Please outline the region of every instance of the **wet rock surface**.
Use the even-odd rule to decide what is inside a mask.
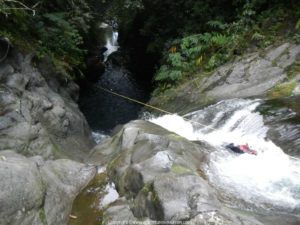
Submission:
[[[64,159],[53,161],[44,161],[39,155],[31,158],[27,158],[12,151],[0,151],[0,191],[0,224],[25,225],[49,225],[66,224],[69,218],[69,214],[71,210],[73,200],[80,191],[94,176],[96,172],[95,167],[89,166],[69,160]]]
[[[52,158],[69,158],[81,160],[90,148],[94,145],[89,128],[85,119],[75,102],[78,94],[78,88],[76,84],[71,81],[67,82],[54,73],[50,63],[45,62],[39,65],[39,69],[33,67],[33,60],[31,55],[23,55],[16,52],[12,52],[10,57],[5,61],[0,64],[0,150],[13,150],[23,155],[29,156],[40,155],[45,159]]]
[[[266,124],[269,128],[268,137],[275,143],[279,146],[288,154],[299,158],[300,154],[300,106],[299,104],[300,100],[300,96],[289,97],[291,98],[278,99],[270,100],[263,103],[257,110],[264,116],[264,120]]]
[[[133,223],[130,221],[163,221],[162,224],[171,224],[167,221],[187,221],[193,224],[299,224],[300,219],[298,215],[281,215],[277,213],[258,213],[254,211],[232,208],[220,197],[221,193],[210,184],[205,176],[204,168],[208,161],[210,153],[216,149],[205,142],[192,142],[151,123],[143,121],[133,121],[123,127],[111,138],[107,138],[104,143],[89,151],[93,145],[88,126],[74,101],[77,100],[77,86],[71,82],[67,83],[52,76],[50,67],[46,64],[37,69],[32,66],[32,57],[15,54],[0,66],[0,151],[0,224],[24,225],[57,224],[64,224],[68,222],[73,200],[95,175],[96,168],[65,159],[51,161],[46,159],[67,158],[81,160],[89,153],[85,162],[107,167],[106,182],[114,183],[119,194],[118,199],[103,206],[100,216],[96,215],[97,223],[102,219],[103,224],[118,221]],[[268,49],[262,54],[257,53],[248,55],[218,69],[211,77],[203,79],[201,85],[185,84],[161,102],[168,101],[172,109],[184,112],[194,106],[200,107],[205,104],[227,98],[264,96],[275,85],[288,79],[287,69],[299,58],[300,46],[286,43],[278,47]],[[275,115],[268,116],[264,119],[272,127],[270,136],[288,147],[287,151],[292,152],[298,145],[299,127],[287,123],[295,118],[287,105],[287,111],[274,110]],[[298,83],[292,93],[297,93]],[[294,81],[298,82],[299,77],[295,75]],[[228,199],[228,201],[240,201],[233,199]]]
[[[96,171],[95,167],[85,165],[71,160],[82,161],[88,152],[94,145],[88,125],[83,115],[78,108],[76,102],[78,98],[78,86],[71,81],[65,80],[57,73],[48,59],[37,64],[32,55],[24,55],[13,49],[6,60],[0,63],[0,184],[0,224],[23,225],[51,225],[66,224],[69,219],[69,214],[71,210],[73,201],[77,195],[95,175]],[[70,158],[68,159],[56,159],[58,158]]]
[[[111,204],[104,212],[104,223],[108,224],[113,221],[120,220],[115,216],[117,211],[122,212],[123,221],[165,221],[165,225],[170,221],[189,221],[193,224],[205,224],[208,220],[213,224],[223,223],[224,224],[265,224],[252,212],[244,213],[237,210],[227,208],[219,199],[219,194],[208,182],[203,172],[203,166],[209,159],[209,153],[214,148],[207,148],[207,145],[201,145],[189,141],[156,125],[143,121],[133,121],[123,127],[119,133],[102,145],[96,147],[86,161],[96,163],[97,159],[102,159],[101,164],[108,164],[107,170],[109,178],[115,183],[120,196],[119,200]]]

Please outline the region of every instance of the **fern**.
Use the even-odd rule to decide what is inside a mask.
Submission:
[[[179,81],[189,74],[193,73],[193,72],[202,67],[207,70],[210,70],[224,63],[228,57],[226,51],[222,52],[221,50],[226,48],[233,40],[231,37],[221,33],[215,32],[210,33],[206,32],[206,33],[187,36],[181,39],[181,41],[176,40],[177,47],[174,41],[171,46],[172,52],[169,47],[169,53],[166,58],[165,63],[158,72],[155,77],[155,80],[158,81],[168,83],[175,83]],[[215,52],[217,48],[219,52]]]
[[[226,35],[220,34],[216,34],[212,36],[211,39],[211,43],[214,45],[221,47],[223,47],[228,44],[230,40],[229,39]]]
[[[169,73],[168,77],[171,81],[175,82],[181,80],[181,79],[183,75],[182,71],[180,70],[171,70]]]
[[[170,54],[168,58],[168,62],[174,67],[182,67],[182,63],[184,60],[180,53],[173,53],[175,54]]]
[[[229,26],[228,25],[223,23],[222,21],[216,20],[210,20],[212,21],[208,21],[207,24],[208,26],[214,29],[224,30],[225,29]]]
[[[200,35],[199,34],[199,38],[202,42],[206,43],[209,43],[212,37],[212,34],[210,33],[205,33]]]
[[[259,41],[264,39],[266,37],[258,32],[256,32],[252,35],[251,39],[254,40]]]

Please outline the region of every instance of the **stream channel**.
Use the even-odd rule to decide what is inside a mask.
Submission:
[[[209,183],[216,188],[222,197],[222,201],[229,207],[250,211],[254,214],[276,215],[280,212],[287,216],[280,218],[279,224],[297,224],[297,222],[289,220],[289,215],[298,216],[300,211],[300,97],[291,97],[278,100],[242,99],[234,99],[222,101],[218,103],[185,115],[190,121],[185,120],[177,115],[166,115],[158,117],[151,116],[143,119],[153,122],[192,141],[204,141],[213,146],[215,150],[211,153],[210,158],[205,170]],[[80,95],[80,107],[87,119],[93,131],[94,138],[99,142],[108,135],[114,127],[139,117],[140,105],[102,91],[99,87],[103,87],[134,99],[145,102],[149,99],[149,93],[145,87],[135,80],[129,70],[119,65],[114,64],[109,56],[106,61],[106,71],[92,87]],[[76,200],[72,212],[85,212],[84,222],[80,220],[72,220],[68,225],[83,224],[88,225],[97,224],[101,221],[103,202],[110,198],[112,202],[118,196],[112,183],[103,185],[105,177],[105,170],[103,169],[98,176],[81,194]],[[258,152],[257,156],[247,154],[239,155],[230,153],[224,146],[229,143],[247,143]],[[117,50],[117,33],[110,28],[107,32],[106,46],[109,54]],[[267,219],[260,218],[264,224],[270,224]],[[93,212],[88,212],[87,207],[91,208]]]
[[[118,125],[124,124],[132,120],[137,118],[142,105],[124,99],[102,90],[101,88],[103,88],[142,102],[147,102],[150,95],[150,86],[135,78],[140,76],[133,73],[123,65],[122,60],[121,50],[118,45],[117,38],[118,40],[118,32],[109,26],[103,26],[102,30],[104,34],[103,41],[104,41],[103,45],[108,49],[104,54],[104,60],[106,68],[104,74],[102,74],[96,82],[88,88],[83,90],[80,95],[79,104],[81,110],[84,114],[93,132],[93,135],[97,143],[98,143]]]

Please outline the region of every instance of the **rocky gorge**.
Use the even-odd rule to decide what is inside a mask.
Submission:
[[[69,218],[68,214],[71,209],[72,203],[79,191],[92,179],[96,172],[95,167],[78,163],[84,159],[90,148],[95,145],[88,125],[84,117],[77,107],[76,101],[78,94],[78,87],[74,82],[67,83],[54,77],[54,71],[47,60],[43,65],[34,66],[33,55],[25,55],[14,49],[0,66],[1,81],[0,94],[0,106],[1,113],[0,128],[0,168],[1,179],[0,190],[0,224],[66,224]],[[71,159],[79,162],[71,161]]]
[[[193,224],[300,224],[299,212],[300,205],[298,200],[293,206],[286,207],[267,201],[258,205],[244,196],[231,196],[226,188],[220,189],[207,174],[207,166],[214,161],[215,153],[221,150],[206,139],[190,139],[153,123],[148,119],[132,121],[114,130],[112,135],[97,146],[92,138],[91,131],[85,118],[77,106],[78,87],[75,83],[59,78],[48,62],[36,65],[33,55],[27,55],[14,50],[5,61],[0,64],[0,115],[0,224],[25,225],[60,225],[76,223],[76,219],[70,219],[69,215],[85,217],[72,211],[72,205],[75,198],[91,182],[97,178],[98,173],[104,174],[105,178],[101,187],[108,183],[114,183],[118,194],[117,198],[102,207],[97,199],[96,205],[86,205],[90,210],[102,211],[102,216],[90,224],[108,224],[118,221],[122,221],[128,224],[162,221],[162,224],[171,224],[173,220]],[[244,107],[251,105],[247,100],[257,98],[264,100],[268,98],[278,99],[276,86],[282,86],[288,89],[284,94],[293,99],[294,103],[278,109],[265,103],[261,103],[261,114],[265,114],[264,121],[269,128],[268,138],[284,148],[284,142],[292,143],[286,151],[294,156],[299,156],[299,109],[297,105],[299,101],[299,69],[300,46],[292,43],[283,43],[258,52],[247,54],[218,68],[209,76],[183,84],[177,88],[151,99],[150,104],[181,114],[203,109],[221,101],[239,98],[247,99],[245,103],[228,102],[238,107],[227,111],[221,103],[220,111],[205,110],[188,118],[207,125],[215,125],[213,129],[221,129],[231,115]],[[299,200],[298,194],[299,183],[293,186],[293,199]],[[221,112],[227,112],[220,117],[214,116]],[[258,114],[250,107],[251,113]],[[105,168],[103,173],[99,168]],[[235,120],[238,125],[240,120]],[[198,130],[194,127],[192,131]],[[98,196],[100,200],[104,197]]]

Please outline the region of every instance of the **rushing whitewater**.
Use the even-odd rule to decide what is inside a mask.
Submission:
[[[257,206],[267,209],[278,208],[290,211],[299,209],[300,205],[300,161],[291,158],[286,154],[270,140],[266,139],[268,129],[264,124],[262,115],[254,110],[260,105],[260,100],[250,100],[235,99],[222,101],[217,104],[198,111],[193,112],[184,116],[184,118],[177,115],[166,115],[161,117],[148,119],[151,121],[190,140],[199,140],[208,142],[215,147],[216,151],[211,153],[209,165],[207,165],[206,172],[209,179],[212,184],[221,190],[225,189],[227,194],[246,201]],[[233,143],[237,145],[248,143],[250,147],[258,152],[258,156],[247,154],[237,154],[229,151],[225,147],[228,143]]]

